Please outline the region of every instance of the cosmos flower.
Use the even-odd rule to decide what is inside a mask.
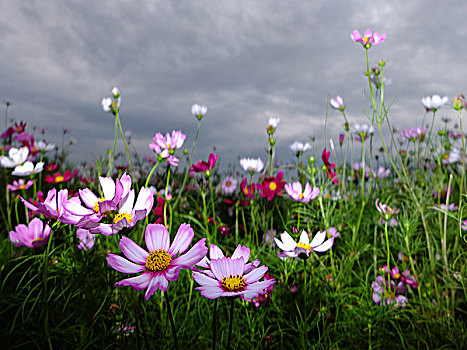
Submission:
[[[311,200],[317,198],[320,192],[318,187],[311,188],[310,184],[307,182],[303,191],[302,190],[302,184],[299,182],[295,182],[293,183],[289,183],[285,185],[285,189],[291,198],[295,200],[303,203],[307,203]]]
[[[281,239],[274,238],[277,246],[283,251],[277,255],[280,257],[298,257],[302,259],[307,259],[312,251],[320,252],[324,252],[330,249],[334,242],[334,236],[325,241],[326,237],[326,231],[320,231],[316,234],[311,242],[309,241],[309,237],[306,231],[302,231],[300,238],[297,244],[290,235],[285,231],[281,235]]]
[[[355,135],[355,140],[363,142],[363,140],[365,140],[370,136],[368,135],[373,135],[374,131],[374,127],[371,125],[364,124],[360,125],[361,124],[355,124],[350,128],[350,132]]]
[[[367,29],[365,32],[363,38],[361,35],[358,30],[354,30],[351,34],[351,38],[353,41],[361,43],[363,47],[367,49],[373,46],[377,45],[385,41],[387,35],[385,33],[381,35],[380,36],[378,32],[372,33],[371,29]]]
[[[387,305],[393,305],[397,307],[405,307],[408,301],[408,300],[402,293],[404,292],[400,286],[398,291],[394,280],[391,280],[389,285],[387,278],[385,283],[385,280],[383,276],[379,275],[376,279],[376,281],[372,282],[373,296],[373,301],[377,304],[386,306]]]
[[[201,120],[207,113],[208,107],[204,105],[196,104],[196,103],[192,105],[191,111],[193,115],[194,116],[199,120]]]
[[[275,195],[280,195],[282,192],[282,190],[286,184],[286,182],[282,180],[283,176],[283,172],[284,171],[280,170],[275,177],[268,177],[264,179],[262,184],[257,183],[257,190],[261,191],[260,196],[269,199],[267,200],[272,200]]]
[[[449,99],[446,95],[442,98],[438,95],[433,95],[432,97],[428,96],[421,99],[421,101],[427,112],[431,111],[436,112],[436,111],[447,103]]]
[[[331,180],[331,181],[336,184],[340,182],[337,178],[337,173],[332,169],[335,169],[336,165],[335,163],[331,163],[329,160],[330,156],[330,151],[325,150],[327,148],[323,149],[322,155],[321,157],[326,168],[326,171],[328,176]]]
[[[29,151],[28,147],[22,147],[18,149],[19,148],[12,147],[9,151],[7,156],[0,156],[0,166],[8,168],[12,168],[24,163],[28,157],[29,153]]]
[[[37,141],[35,144],[36,148],[40,151],[42,151],[46,152],[54,150],[56,146],[52,143],[47,143],[44,141]]]
[[[404,129],[401,133],[401,137],[402,136],[410,141],[411,141],[415,142],[416,140],[423,141],[426,135],[426,129],[421,127],[417,127],[417,128]]]
[[[73,174],[71,171],[67,170],[62,174],[57,172],[53,176],[47,175],[44,180],[45,180],[45,182],[54,184],[67,182],[72,179],[74,175]]]
[[[264,293],[257,295],[259,296],[255,298],[251,301],[255,306],[257,309],[262,303],[266,302],[270,302],[272,301],[271,296],[272,293],[274,288],[274,284],[271,284],[271,285],[263,290]],[[264,281],[272,280],[273,278],[272,276],[267,273],[265,273],[264,277]]]
[[[302,153],[310,149],[311,149],[311,145],[308,142],[304,143],[297,141],[295,141],[289,146],[292,151],[297,154]]]
[[[210,263],[210,274],[197,271],[193,271],[193,278],[200,286],[195,289],[200,290],[202,295],[209,299],[215,299],[221,297],[235,297],[239,296],[246,300],[251,300],[261,294],[264,294],[266,289],[275,283],[274,279],[260,281],[268,270],[267,266],[254,267],[250,269],[245,269],[245,262],[243,258],[237,258],[224,257],[216,259],[212,259]]]
[[[14,180],[13,183],[13,185],[7,184],[7,188],[11,191],[25,190],[29,188],[33,185],[34,181],[31,179],[26,183],[25,184],[23,179],[19,179],[18,181]]]
[[[21,224],[16,226],[14,231],[9,231],[10,239],[15,245],[15,247],[24,246],[31,248],[37,248],[43,246],[48,242],[51,233],[51,229],[46,223],[45,227],[43,223],[39,218],[35,218],[30,221],[28,226]]]
[[[20,198],[26,207],[31,210],[38,215],[39,213],[49,219],[55,219],[65,224],[69,224],[74,225],[79,221],[80,217],[68,212],[64,205],[66,203],[73,203],[79,205],[80,200],[76,197],[68,198],[68,189],[62,189],[57,193],[55,187],[54,189],[49,190],[47,196],[43,202],[37,203],[37,206],[29,202],[20,196]],[[38,195],[39,198],[39,192]]]
[[[229,175],[228,174],[221,182],[221,188],[223,193],[227,195],[233,194],[236,190],[237,189],[238,181],[237,179]]]
[[[17,176],[28,176],[34,174],[39,173],[43,171],[44,162],[39,162],[35,165],[30,161],[26,161],[23,165],[19,165],[15,167],[14,172],[13,170],[11,174]]]
[[[240,188],[243,194],[249,198],[253,200],[254,198],[255,188],[254,184],[248,185],[247,184],[247,179],[245,178],[241,181]]]
[[[92,234],[87,230],[80,228],[78,228],[76,232],[77,237],[79,241],[78,248],[84,250],[89,250],[94,246],[96,239],[96,235]]]
[[[278,117],[270,117],[268,121],[268,126],[273,127],[271,128],[276,129],[280,122],[280,118]]]
[[[245,171],[250,172],[261,172],[264,167],[264,164],[260,158],[255,159],[249,158],[243,158],[241,159],[240,160],[240,164]]]
[[[173,130],[171,134],[166,132],[166,136],[160,133],[156,133],[156,135],[152,138],[153,142],[148,147],[155,152],[158,156],[160,161],[165,159],[170,165],[177,166],[179,159],[173,155],[177,149],[181,148],[187,136],[180,131]]]
[[[199,163],[193,164],[190,168],[190,173],[205,173],[212,170],[217,162],[218,156],[217,154],[210,153],[209,157],[208,158],[208,162],[202,161],[197,162]]]
[[[109,266],[118,271],[124,273],[143,273],[139,275],[116,282],[115,287],[128,286],[136,290],[141,290],[146,289],[145,298],[147,300],[158,290],[167,291],[169,281],[177,281],[181,269],[192,269],[194,265],[201,261],[208,251],[205,238],[198,241],[189,251],[185,253],[193,239],[194,233],[189,224],[181,224],[173,242],[170,245],[170,238],[168,230],[163,225],[157,224],[151,224],[146,227],[145,236],[145,241],[149,252],[142,248],[129,238],[123,236],[120,242],[120,246],[123,253],[127,259],[114,254],[108,254],[107,261]]]
[[[344,111],[345,108],[343,98],[339,95],[338,94],[335,98],[331,98],[329,102],[331,106],[331,107],[337,110]]]

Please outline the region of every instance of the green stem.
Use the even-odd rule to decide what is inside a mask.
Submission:
[[[46,251],[44,257],[44,261],[43,284],[43,302],[45,311],[44,324],[44,331],[46,338],[48,342],[49,348],[51,350],[53,349],[49,332],[48,327],[48,294],[47,290],[48,272],[48,261],[50,250],[52,240],[54,231],[54,229],[52,229],[48,242]]]
[[[145,187],[147,188],[149,184],[150,178],[151,180],[152,175],[158,166],[160,162],[159,159],[158,159],[156,163],[150,172],[146,180],[144,188]]]
[[[212,332],[213,336],[212,345],[212,349],[214,350],[216,349],[217,337],[217,309],[218,299],[220,298],[216,298],[214,302],[213,320],[212,325]]]
[[[214,233],[213,231],[214,242],[217,243],[217,223],[215,211],[214,198],[212,181],[210,171],[208,177],[210,188],[210,198],[212,210],[212,214],[214,223]]]
[[[109,152],[108,169],[107,176],[112,176],[113,164],[115,154],[118,135],[118,125],[117,118],[115,118],[115,130],[114,143],[113,150]]]
[[[178,345],[177,338],[176,329],[175,327],[170,304],[169,296],[167,291],[165,291],[164,294],[167,306],[167,308],[169,319],[171,325],[173,338],[174,339],[175,349],[178,349]]]
[[[231,302],[230,309],[230,318],[229,323],[228,340],[227,349],[230,350],[231,348],[231,342],[232,330],[234,311],[234,303],[235,299],[234,297],[230,297],[230,304]]]
[[[126,140],[125,139],[119,116],[118,111],[117,111],[115,115],[116,117],[116,121],[117,121],[120,134],[121,137],[124,144],[125,151],[129,162],[130,171],[133,176],[135,175],[134,171],[133,164],[131,157]]]

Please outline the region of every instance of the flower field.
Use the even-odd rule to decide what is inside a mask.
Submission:
[[[466,150],[462,121],[467,105],[464,95],[451,98],[435,95],[422,98],[423,121],[409,129],[397,130],[391,120],[391,103],[385,100],[384,60],[371,68],[370,57],[386,39],[386,34],[354,31],[349,35],[361,52],[365,73],[360,83],[366,90],[368,124],[357,124],[347,117],[344,98],[338,96],[328,99],[324,140],[330,123],[341,129],[338,141],[320,145],[300,139],[290,145],[291,159],[276,159],[276,131],[280,126],[280,117],[270,117],[265,126],[265,154],[258,158],[243,157],[229,170],[218,167],[220,154],[212,153],[196,160],[193,155],[204,118],[210,118],[207,105],[192,105],[193,122],[199,125],[192,144],[187,144],[183,130],[157,130],[147,145],[153,156],[142,159],[135,151],[123,128],[132,122],[119,113],[124,99],[116,86],[102,101],[102,110],[115,118],[114,142],[100,159],[75,166],[68,161],[72,141],[64,128],[61,147],[48,142],[45,128],[32,128],[23,121],[11,121],[2,134],[0,209],[3,230],[0,242],[0,337],[4,349],[381,349],[462,349],[467,343],[467,280],[466,276],[467,218],[463,213],[467,201]],[[439,109],[450,110],[456,119],[438,121]],[[117,144],[124,146],[125,152],[117,153]]]

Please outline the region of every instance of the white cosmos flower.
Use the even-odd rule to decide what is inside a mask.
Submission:
[[[308,151],[306,150],[311,149],[311,145],[308,142],[304,143],[297,141],[296,141],[290,145],[290,149],[294,152],[296,153]]]
[[[300,238],[297,244],[292,237],[285,231],[281,234],[280,239],[274,238],[276,245],[283,251],[277,255],[283,257],[298,257],[302,259],[307,259],[312,251],[320,252],[324,252],[330,249],[334,242],[334,237],[329,238],[325,242],[326,236],[326,231],[321,231],[316,234],[310,243],[309,237],[306,231],[302,231]]]
[[[42,172],[43,170],[44,162],[38,162],[34,167],[34,165],[31,161],[27,161],[22,165],[17,166],[11,174],[17,176],[28,176],[33,174]]]
[[[208,109],[206,105],[201,105],[196,103],[194,104],[193,104],[191,109],[192,113],[196,118],[201,119],[207,114],[207,111]]]
[[[445,96],[442,98],[438,95],[433,95],[432,97],[428,96],[421,99],[421,101],[427,111],[435,111],[446,104],[448,102],[448,98],[449,97]]]
[[[0,164],[2,167],[11,168],[16,167],[16,166],[25,162],[29,154],[29,150],[28,147],[14,148],[13,146],[9,151],[9,152],[8,156],[1,156],[0,159]]]
[[[112,99],[109,97],[104,97],[101,102],[102,107],[105,112],[109,112],[111,111]]]
[[[280,122],[280,118],[278,117],[270,117],[268,121],[268,126],[270,126],[274,128],[274,129],[277,128],[277,127]]]
[[[37,141],[35,144],[35,145],[38,150],[47,152],[55,149],[55,144],[49,143],[44,142],[46,141]]]
[[[249,158],[243,158],[241,159],[240,160],[240,164],[245,171],[252,172],[259,172],[264,168],[264,164],[260,158],[255,159]]]

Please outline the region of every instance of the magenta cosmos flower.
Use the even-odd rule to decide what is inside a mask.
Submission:
[[[211,153],[208,158],[208,162],[202,161],[200,161],[190,167],[190,173],[200,173],[209,171],[213,169],[217,161],[219,155]]]
[[[189,224],[182,224],[179,228],[174,240],[170,246],[170,234],[165,226],[158,224],[151,224],[146,227],[145,240],[149,252],[142,248],[129,238],[123,237],[120,241],[120,246],[123,253],[129,260],[114,254],[109,254],[107,258],[108,265],[119,272],[128,273],[143,273],[138,276],[125,279],[116,283],[114,287],[129,286],[136,290],[141,290],[146,289],[145,298],[147,300],[158,290],[167,291],[169,281],[176,281],[179,276],[180,269],[190,269],[199,262],[206,256],[208,249],[205,243],[206,239],[204,238],[199,241],[187,252],[183,254],[188,248],[194,237],[194,233]]]
[[[281,235],[281,240],[274,238],[277,246],[283,251],[277,255],[280,257],[298,257],[302,259],[307,259],[312,251],[320,252],[324,252],[330,249],[334,242],[334,236],[325,241],[326,235],[326,231],[321,231],[316,234],[311,242],[309,241],[309,237],[306,231],[302,231],[298,244],[288,233],[284,231]]]
[[[267,200],[272,200],[275,195],[282,195],[282,190],[286,184],[286,182],[282,180],[283,176],[283,172],[281,169],[275,177],[268,177],[264,179],[262,184],[257,183],[257,189],[261,191],[260,196],[269,199]]]
[[[259,281],[269,269],[265,266],[245,270],[245,262],[243,258],[229,258],[223,257],[218,259],[212,259],[210,265],[211,277],[206,273],[195,271],[193,273],[193,279],[201,286],[195,288],[201,291],[202,295],[209,299],[215,299],[221,297],[241,297],[245,300],[251,300],[259,295],[264,294],[266,289],[275,283],[274,279]]]
[[[381,35],[380,36],[378,32],[372,33],[371,29],[367,29],[365,32],[363,38],[361,35],[358,30],[354,30],[351,34],[351,38],[353,41],[361,43],[363,47],[367,49],[371,47],[379,44],[383,42],[386,38],[386,33],[385,33]]]
[[[320,192],[318,187],[311,188],[310,184],[307,182],[303,191],[301,182],[295,182],[293,183],[289,183],[285,185],[285,189],[289,196],[296,201],[307,203],[311,200],[317,198]]]
[[[30,248],[37,248],[43,246],[48,242],[51,233],[51,229],[46,223],[45,228],[42,221],[38,218],[33,218],[30,222],[28,226],[21,224],[16,226],[14,231],[9,231],[10,240],[14,243],[16,247],[23,246]]]

